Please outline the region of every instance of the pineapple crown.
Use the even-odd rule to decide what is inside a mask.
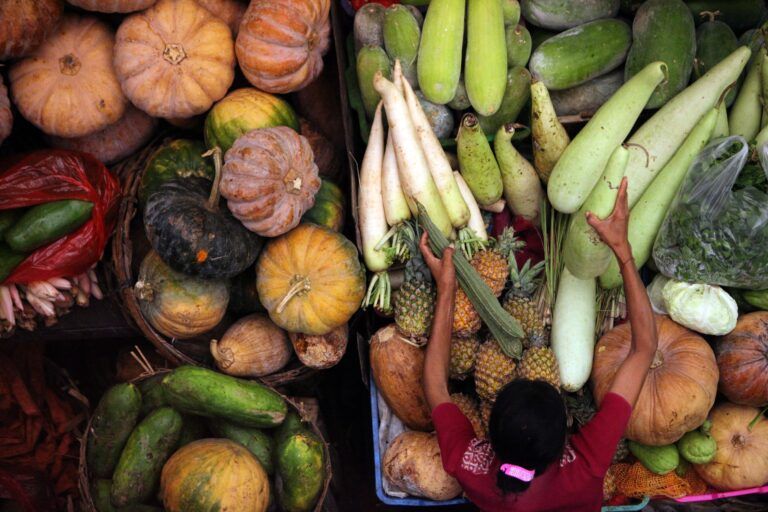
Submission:
[[[504,258],[511,262],[510,260],[513,259],[514,253],[523,249],[526,245],[525,241],[519,239],[515,233],[514,228],[510,227],[506,227],[496,239],[496,245],[498,250]]]
[[[419,242],[422,230],[417,221],[409,221],[410,229],[407,230],[406,242],[409,252],[409,258],[405,266],[405,280],[411,282],[431,282],[432,278],[431,273],[422,256],[419,246]]]
[[[519,296],[528,297],[532,296],[539,284],[541,272],[544,268],[544,262],[542,261],[531,267],[531,259],[527,260],[520,269],[515,258],[511,257],[509,260],[511,287],[508,293],[514,296]]]

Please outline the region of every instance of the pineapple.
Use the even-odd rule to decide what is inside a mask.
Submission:
[[[483,427],[482,421],[478,405],[475,400],[468,395],[461,393],[450,394],[451,400],[469,420],[474,430],[476,438],[485,438],[485,430]]]
[[[612,464],[616,464],[621,462],[625,460],[629,455],[629,451],[628,442],[626,438],[622,438],[619,442],[615,453],[612,460]]]
[[[471,336],[466,338],[454,337],[451,342],[449,369],[450,378],[454,379],[463,380],[474,368],[478,348],[480,343],[476,336]]]
[[[490,418],[493,405],[493,403],[485,400],[481,400],[479,408],[480,412],[483,429],[486,437],[488,436]]]
[[[506,228],[498,238],[495,244],[476,253],[471,258],[470,263],[475,269],[484,281],[491,289],[497,298],[501,295],[506,285],[510,270],[509,261],[514,252],[522,248],[526,244],[516,238],[512,228]]]
[[[516,377],[516,368],[515,361],[504,353],[498,343],[494,339],[490,339],[483,344],[479,348],[475,365],[474,378],[477,393],[481,398],[492,402],[502,387],[511,381]]]
[[[578,428],[582,427],[592,419],[596,413],[596,406],[591,392],[588,387],[584,387],[579,392],[565,395],[565,400],[568,418],[568,427],[574,426]]]
[[[410,257],[405,267],[405,280],[394,297],[394,319],[399,331],[405,336],[421,342],[426,342],[426,338],[429,332],[434,314],[434,305],[436,293],[429,270],[416,243],[417,237],[409,240],[410,248]]]
[[[482,326],[482,322],[479,314],[475,309],[465,292],[459,287],[456,292],[454,305],[453,328],[453,335],[460,337],[469,337],[478,332]]]
[[[558,364],[554,353],[551,348],[534,346],[525,351],[519,365],[518,369],[520,377],[530,380],[542,380],[559,389],[560,385],[560,381]]]
[[[526,335],[524,342],[524,347],[542,347],[548,344],[546,329],[543,319],[539,314],[537,306],[532,298],[538,286],[539,280],[538,278],[545,264],[541,262],[531,267],[529,259],[520,269],[512,257],[510,263],[510,272],[511,288],[506,295],[503,306],[506,311],[519,322]]]

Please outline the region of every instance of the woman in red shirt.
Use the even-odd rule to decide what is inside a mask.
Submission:
[[[558,390],[543,381],[515,380],[502,389],[493,406],[489,423],[489,441],[476,438],[471,423],[450,400],[448,388],[448,366],[456,279],[452,260],[453,248],[448,247],[440,260],[430,251],[425,233],[421,241],[421,250],[437,283],[438,292],[434,320],[424,366],[424,388],[427,401],[431,408],[445,470],[459,481],[469,499],[484,511],[598,511],[602,502],[602,483],[618,443],[625,430],[657,348],[657,335],[650,303],[634,263],[627,237],[628,211],[626,177],[621,184],[613,213],[603,220],[587,212],[588,222],[617,256],[624,281],[628,315],[632,328],[632,348],[617,374],[595,417],[576,434],[567,439],[565,403]]]

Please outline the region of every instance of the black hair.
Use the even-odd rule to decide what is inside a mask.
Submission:
[[[538,477],[548,466],[560,458],[564,449],[567,431],[567,419],[565,403],[558,390],[546,382],[517,379],[509,383],[500,391],[492,408],[489,423],[489,437],[496,456],[504,463],[514,464],[529,470],[535,470]],[[523,492],[529,487],[530,483],[508,476],[499,469],[497,477],[497,485],[505,494]]]

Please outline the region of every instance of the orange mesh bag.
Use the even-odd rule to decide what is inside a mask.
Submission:
[[[638,498],[646,496],[662,496],[672,498],[677,498],[694,494],[694,485],[698,485],[689,474],[696,472],[689,470],[685,478],[681,478],[673,471],[665,475],[658,475],[651,472],[639,462],[635,462],[624,472],[616,475],[616,486],[617,492],[627,497]]]
[[[630,464],[624,463],[618,463],[610,466],[604,478],[603,485],[603,493],[604,501],[607,502],[614,498],[618,493],[617,482],[623,478],[630,466]]]

